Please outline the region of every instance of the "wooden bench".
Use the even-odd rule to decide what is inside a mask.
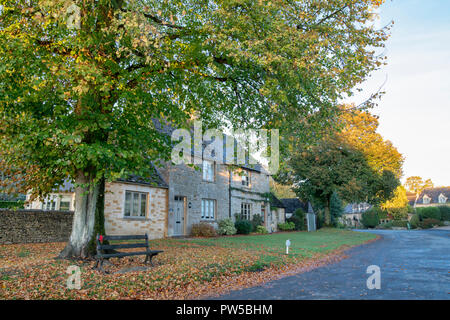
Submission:
[[[94,269],[97,269],[105,273],[103,266],[104,260],[115,257],[120,258],[130,256],[145,255],[146,257],[144,263],[150,262],[153,267],[152,258],[162,252],[164,251],[159,250],[150,250],[148,240],[148,235],[146,234],[144,235],[123,235],[113,236],[101,235],[97,235],[96,239],[97,243],[97,252],[96,259],[97,261]],[[135,243],[109,244],[103,244],[104,241],[126,241],[128,240],[145,240],[145,242]],[[117,249],[131,249],[134,248],[145,248],[145,251],[121,252],[117,251]]]

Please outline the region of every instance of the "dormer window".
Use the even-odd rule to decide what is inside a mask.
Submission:
[[[426,195],[424,195],[423,198],[423,204],[429,204],[431,200],[431,198]]]
[[[214,162],[206,160],[203,160],[203,180],[205,181],[214,182],[214,177],[215,173]]]
[[[250,172],[246,170],[244,170],[243,169],[241,178],[242,180],[242,185],[248,187],[250,186]]]
[[[442,194],[440,194],[439,197],[439,202],[440,204],[444,204],[446,203],[448,198],[446,197]]]

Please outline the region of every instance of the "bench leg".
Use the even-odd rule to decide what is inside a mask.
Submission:
[[[95,267],[92,269],[95,269],[99,271],[100,271],[105,274],[110,273],[108,272],[107,271],[103,269],[103,265],[104,259],[99,259],[101,260],[97,260]]]
[[[145,259],[144,263],[150,262],[150,265],[153,267],[154,266],[152,260],[152,259],[154,255],[152,254],[147,254]]]

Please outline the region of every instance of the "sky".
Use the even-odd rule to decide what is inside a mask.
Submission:
[[[431,178],[436,186],[450,186],[450,0],[387,0],[380,8],[378,26],[386,25],[390,21],[394,21],[390,39],[386,42],[386,51],[388,65],[373,73],[372,77],[361,86],[365,91],[350,99],[357,104],[363,102],[386,82],[382,90],[386,92],[371,113],[379,115],[379,133],[392,142],[405,157],[403,182],[408,176],[420,176],[425,179]]]

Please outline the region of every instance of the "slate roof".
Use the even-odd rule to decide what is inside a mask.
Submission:
[[[430,204],[439,204],[439,198],[440,194],[443,194],[447,199],[447,203],[450,203],[450,187],[438,187],[436,188],[428,188],[423,191],[422,192],[419,197],[417,201],[418,204],[423,204],[423,199],[424,195],[426,195],[431,198]]]
[[[156,130],[165,135],[170,137],[176,129],[172,126],[167,124],[162,124],[159,120],[155,119],[153,121]],[[264,171],[263,166],[259,163],[254,164],[250,164],[249,157],[248,153],[246,153],[245,159],[245,163],[237,166],[251,171],[255,171],[260,173]],[[223,157],[222,161],[225,165],[227,154],[226,143],[227,139],[233,139],[233,137],[224,133],[222,137],[223,143]],[[202,146],[202,151],[209,145],[215,141],[212,139],[207,141],[203,141]],[[192,142],[191,155],[194,155],[194,145]],[[238,140],[234,139],[234,149],[236,150],[237,145],[237,141]],[[191,134],[193,137],[193,127],[190,127]],[[236,163],[237,158],[238,157],[234,156],[234,162]]]
[[[168,186],[156,168],[154,168],[154,174],[150,177],[143,177],[136,175],[130,175],[126,178],[117,179],[118,182],[122,182],[136,184],[146,185],[163,188],[168,188]],[[64,193],[71,193],[75,192],[73,183],[69,180],[65,180],[63,184],[55,190],[55,192]]]
[[[271,207],[278,208],[285,208],[285,205],[272,193],[270,193],[269,196],[269,202]]]
[[[303,211],[308,212],[308,204],[301,201],[297,198],[283,198],[285,199],[281,199],[281,201],[285,207],[285,212],[289,214],[289,213],[293,213],[292,214],[299,208],[301,208]]]

